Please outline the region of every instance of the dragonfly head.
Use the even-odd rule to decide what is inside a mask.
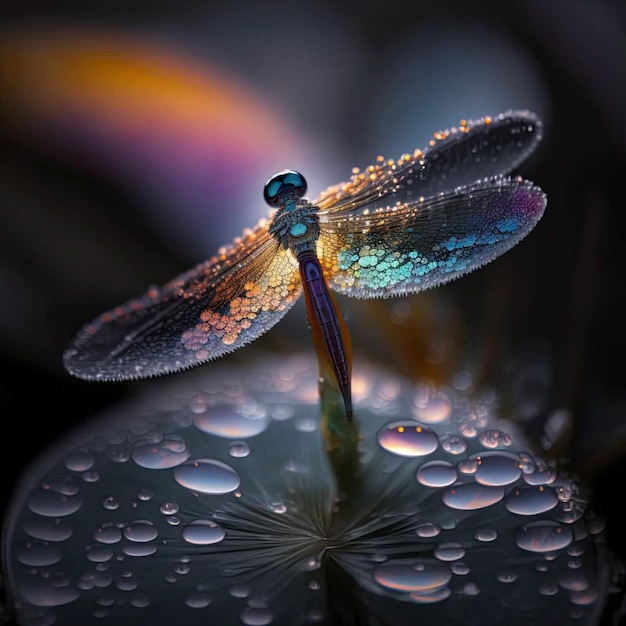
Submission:
[[[265,200],[270,206],[278,208],[283,207],[287,208],[291,204],[295,207],[295,200],[303,197],[307,190],[307,184],[305,179],[299,172],[292,170],[286,170],[276,174],[269,179],[265,185],[264,190],[264,196]]]

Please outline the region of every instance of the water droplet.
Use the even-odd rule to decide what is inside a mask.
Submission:
[[[53,607],[68,604],[74,601],[78,598],[80,593],[78,589],[72,586],[58,587],[52,585],[50,581],[31,577],[20,584],[20,592],[26,602],[39,607]]]
[[[461,510],[474,510],[488,507],[500,501],[504,496],[504,489],[500,487],[488,487],[467,483],[448,489],[444,494],[442,499],[445,504],[454,509]]]
[[[589,581],[585,573],[579,569],[569,569],[558,574],[558,582],[561,587],[570,591],[583,591],[589,588]]]
[[[16,553],[16,559],[21,563],[28,566],[37,567],[45,567],[59,562],[63,557],[63,553],[57,545],[34,545],[28,544]]]
[[[163,502],[160,507],[160,512],[165,515],[173,515],[179,512],[179,505],[173,502]]]
[[[137,493],[137,498],[141,501],[148,501],[152,499],[153,495],[151,491],[147,489],[142,489]]]
[[[419,393],[415,400],[415,408],[414,415],[421,422],[429,424],[442,424],[449,420],[452,410],[451,402],[447,394],[442,391],[434,390],[425,390]]]
[[[82,498],[78,495],[68,495],[47,489],[38,489],[30,494],[27,503],[28,508],[34,513],[47,517],[63,517],[74,513],[80,509],[82,505]]]
[[[232,457],[239,458],[243,458],[247,457],[250,453],[250,447],[246,442],[242,441],[234,441],[229,444],[228,448],[228,452]]]
[[[100,477],[100,473],[94,470],[90,470],[81,474],[81,477],[85,482],[90,483],[94,483],[98,481]]]
[[[450,454],[454,455],[458,455],[463,453],[467,450],[467,445],[466,441],[462,438],[456,435],[443,435],[440,439],[441,446],[443,450]]]
[[[434,551],[434,556],[441,561],[454,561],[463,558],[465,555],[465,550],[458,542],[445,542],[440,544]]]
[[[167,517],[166,516],[166,521],[169,525],[173,526],[177,526],[180,524],[180,520],[178,517],[171,515],[173,516]]]
[[[478,464],[474,477],[477,483],[488,486],[503,486],[512,484],[522,475],[519,458],[514,455],[504,452],[486,452],[472,457],[477,460]]]
[[[580,606],[587,606],[597,601],[599,597],[599,593],[597,589],[593,588],[590,588],[583,591],[575,591],[570,593],[570,601],[574,604]]]
[[[106,544],[112,544],[116,543],[121,540],[122,535],[121,530],[117,527],[113,525],[98,528],[92,537],[98,542]]]
[[[318,422],[315,418],[311,417],[301,417],[295,420],[294,426],[298,431],[303,432],[309,433],[316,432],[318,428]]]
[[[174,434],[170,434],[155,442],[153,437],[148,436],[136,442],[133,447],[131,453],[133,459],[138,466],[150,469],[164,469],[178,466],[185,462],[189,458],[190,454],[183,439],[178,435]]]
[[[150,544],[145,544],[131,543],[133,544],[128,544],[122,547],[122,552],[128,556],[137,557],[142,557],[149,556],[153,554],[157,551],[157,546]]]
[[[232,597],[239,598],[245,598],[249,596],[250,592],[250,587],[245,584],[239,584],[235,585],[229,589],[229,593]]]
[[[474,457],[475,458],[469,458],[463,459],[457,463],[457,468],[459,472],[465,475],[470,475],[475,473],[478,468],[478,459]]]
[[[275,501],[277,502],[270,503],[269,508],[272,512],[279,514],[283,514],[284,513],[288,510],[286,505],[281,501]]]
[[[436,435],[430,430],[413,421],[403,421],[389,424],[381,429],[378,433],[378,442],[385,449],[400,456],[407,457],[415,457],[428,455],[438,448],[438,440]]]
[[[32,537],[45,541],[59,542],[67,540],[73,534],[73,529],[67,522],[56,519],[44,518],[46,519],[34,519],[26,520],[23,524],[23,531]]]
[[[227,405],[217,405],[207,409],[204,413],[195,417],[194,422],[195,426],[203,432],[210,434],[232,439],[242,439],[255,436],[263,432],[269,424],[269,419],[264,411],[257,409],[251,411],[247,414],[242,414],[243,407],[235,407]]]
[[[423,485],[429,487],[438,488],[448,486],[454,483],[457,478],[457,474],[453,465],[445,461],[431,461],[421,466],[416,473],[417,480]]]
[[[193,608],[204,608],[208,606],[211,602],[211,598],[208,594],[200,592],[192,593],[187,596],[185,603],[188,607]]]
[[[508,447],[512,445],[513,440],[510,434],[504,432],[497,429],[489,429],[481,432],[478,437],[478,441],[483,447],[491,449],[502,447]]]
[[[497,537],[497,532],[493,529],[477,529],[474,534],[475,539],[482,542],[489,542],[494,541]]]
[[[464,585],[460,591],[462,594],[470,596],[475,596],[480,593],[480,589],[476,583],[473,582],[469,582]]]
[[[246,607],[241,613],[240,617],[243,624],[247,626],[265,626],[271,623],[273,618],[272,612],[266,608],[260,608]]]
[[[234,469],[222,462],[210,459],[200,459],[195,461],[190,462],[178,467],[174,471],[174,478],[182,486],[194,491],[210,494],[222,494],[234,491],[240,485],[240,477]]]
[[[518,576],[514,571],[509,570],[505,570],[497,573],[495,578],[500,582],[507,584],[513,583],[517,580]]]
[[[94,464],[94,458],[91,453],[83,452],[77,452],[66,457],[64,464],[67,469],[71,471],[82,472],[90,469]]]
[[[464,370],[459,372],[454,376],[453,381],[453,385],[457,390],[461,391],[465,391],[471,387],[472,383],[472,374],[468,371]]]
[[[447,584],[452,576],[448,565],[432,563],[420,563],[412,564],[400,564],[386,563],[377,567],[374,572],[374,578],[381,586],[398,591],[418,591],[435,590]]]
[[[150,605],[150,597],[146,594],[140,594],[132,597],[129,603],[134,607],[139,608],[143,608]]]
[[[105,498],[105,499],[102,503],[103,507],[108,510],[116,510],[120,505],[118,500],[113,496],[109,496]]]
[[[421,604],[430,604],[443,601],[451,595],[451,589],[446,586],[431,592],[413,592],[408,596],[414,601]]]
[[[152,522],[145,520],[138,520],[133,522],[124,529],[124,537],[130,541],[141,543],[152,541],[158,536],[158,531]]]
[[[452,573],[456,575],[467,575],[470,571],[469,567],[466,563],[459,561],[451,563],[450,568]]]
[[[440,535],[441,529],[437,524],[426,522],[417,527],[415,531],[417,535],[423,538],[430,538]]]
[[[529,486],[514,488],[508,495],[505,501],[506,508],[511,512],[520,515],[534,515],[548,511],[555,507],[559,501],[555,491],[549,487],[539,486],[540,487]]]
[[[217,524],[209,520],[194,520],[183,529],[182,534],[183,538],[189,543],[197,545],[207,545],[220,542],[225,536],[224,530]]]
[[[104,563],[110,560],[114,555],[113,549],[107,546],[99,546],[89,546],[87,549],[86,558],[90,561],[96,563]]]
[[[532,552],[545,553],[560,550],[572,543],[573,539],[573,531],[568,527],[562,526],[555,522],[535,522],[527,525],[517,530],[516,542],[519,547],[525,550]]]

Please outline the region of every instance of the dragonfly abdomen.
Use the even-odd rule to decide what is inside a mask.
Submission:
[[[298,254],[297,258],[312,332],[318,355],[322,356],[330,365],[343,398],[347,417],[350,421],[352,417],[351,386],[351,365],[350,340],[347,328],[344,323],[339,310],[328,288],[318,258],[313,250],[304,250]]]

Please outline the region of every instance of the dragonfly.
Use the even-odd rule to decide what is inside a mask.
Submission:
[[[363,299],[405,296],[447,283],[497,258],[524,238],[541,219],[547,203],[546,195],[535,183],[509,174],[534,152],[542,136],[542,122],[533,112],[521,110],[459,122],[457,126],[434,133],[427,146],[393,159],[377,158],[375,164],[362,169],[355,168],[347,181],[330,187],[311,202],[305,199],[307,184],[303,174],[289,169],[270,177],[264,188],[264,199],[272,208],[269,215],[208,259],[159,287],[150,286],[144,294],[112,309],[82,327],[62,357],[68,373],[86,380],[109,381],[150,378],[181,371],[217,359],[252,342],[279,322],[304,293],[308,321],[321,370],[340,393],[348,421],[353,417],[351,386],[352,356],[350,333],[332,292]]]

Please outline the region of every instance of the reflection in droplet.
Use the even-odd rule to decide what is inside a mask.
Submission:
[[[452,409],[451,402],[447,394],[442,391],[425,389],[418,394],[415,400],[415,416],[419,421],[429,424],[440,424],[446,422],[450,417]]]
[[[74,513],[80,509],[82,505],[82,500],[79,495],[69,495],[46,489],[38,489],[30,494],[27,503],[28,508],[34,513],[47,517],[63,517]]]
[[[478,462],[478,466],[474,475],[474,479],[480,484],[490,486],[504,486],[514,483],[522,474],[519,459],[514,455],[503,452],[486,452],[471,458],[476,458]]]
[[[124,537],[130,541],[141,543],[152,541],[158,536],[158,531],[155,525],[151,522],[147,520],[138,520],[133,522],[124,529]]]
[[[519,547],[528,551],[543,553],[562,549],[568,546],[573,540],[573,535],[572,531],[569,527],[563,526],[555,522],[546,522],[548,521],[529,524],[517,530],[516,542]]]
[[[449,489],[444,493],[442,499],[445,504],[454,509],[461,510],[474,510],[484,508],[492,505],[500,501],[504,496],[504,489],[500,487],[487,487],[470,483],[465,483]]]
[[[32,519],[26,520],[23,524],[23,531],[32,537],[46,541],[57,542],[65,541],[72,535],[73,531],[72,527],[65,521],[55,519],[46,518],[42,519]]]
[[[402,591],[422,591],[436,589],[448,583],[452,576],[448,565],[433,563],[419,563],[414,564],[398,564],[388,563],[378,566],[374,572],[374,579],[382,586],[391,589]]]
[[[150,436],[136,442],[132,448],[131,455],[136,464],[142,467],[150,469],[163,469],[175,467],[183,463],[189,458],[190,454],[183,439],[178,435],[174,434],[170,434],[155,442]]]
[[[443,542],[436,547],[434,551],[434,556],[441,561],[454,561],[463,558],[465,555],[465,550],[458,542]]]
[[[179,504],[172,502],[165,502],[161,504],[159,511],[164,515],[173,515],[179,512]]]
[[[378,433],[378,442],[385,449],[400,456],[407,457],[414,457],[423,456],[431,453],[438,448],[438,439],[435,433],[428,429],[413,421],[403,421],[391,423],[381,429]]]
[[[241,613],[240,618],[243,624],[247,626],[265,626],[271,623],[273,618],[272,612],[266,608],[260,608],[246,607]]]
[[[189,543],[197,545],[207,545],[217,543],[225,537],[225,532],[219,525],[209,520],[194,520],[183,529],[182,534],[183,538]]]
[[[527,487],[518,487],[512,490],[508,495],[505,501],[506,508],[511,512],[520,515],[534,515],[548,511],[554,508],[558,504],[558,499],[555,491],[549,487],[540,486],[538,487],[529,486]]]
[[[457,478],[456,470],[453,465],[445,461],[432,461],[422,465],[418,470],[416,474],[417,480],[423,485],[429,487],[438,488],[448,486],[454,483]]]
[[[234,469],[222,462],[211,459],[201,459],[187,463],[174,469],[174,478],[182,486],[194,491],[210,494],[222,494],[234,491],[240,485],[240,477]]]

